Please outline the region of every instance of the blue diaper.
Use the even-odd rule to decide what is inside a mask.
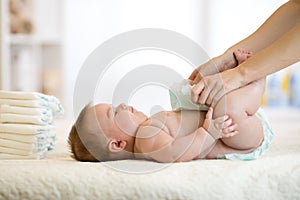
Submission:
[[[191,100],[191,86],[189,85],[187,80],[182,81],[184,82],[179,83],[175,83],[171,88],[169,92],[170,93],[170,97],[171,105],[173,110],[196,110],[207,111],[208,107],[204,105],[200,105],[194,104]],[[252,152],[245,154],[234,153],[230,154],[226,154],[218,157],[220,159],[229,159],[234,160],[232,159],[247,160],[252,160],[256,159],[264,153],[269,147],[274,137],[274,134],[270,125],[264,112],[260,107],[256,113],[256,116],[261,120],[263,127],[264,139],[261,145],[256,149]]]

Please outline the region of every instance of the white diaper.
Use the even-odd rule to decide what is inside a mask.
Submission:
[[[47,117],[52,118],[52,110],[49,108],[38,108],[34,107],[14,106],[6,104],[2,104],[4,105],[0,105],[0,113],[21,114],[19,115],[38,115]]]
[[[52,118],[44,115],[25,115],[15,114],[5,113],[1,114],[0,112],[0,123],[10,123],[27,124],[44,125],[52,124],[53,121]]]
[[[63,108],[59,101],[56,97],[34,92],[12,91],[6,91],[0,90],[0,159],[27,158],[42,158],[46,156],[48,151],[53,150],[56,139],[56,135],[53,131],[53,117],[60,116],[63,114]]]
[[[38,108],[48,108],[52,109],[52,112],[54,116],[59,116],[63,115],[64,111],[59,101],[56,97],[40,93],[32,92],[12,91],[6,91],[0,90],[0,104],[5,104],[13,106],[27,107]]]

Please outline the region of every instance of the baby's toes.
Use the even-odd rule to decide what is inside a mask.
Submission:
[[[248,52],[247,55],[247,59],[250,59],[248,58],[252,57],[253,53],[252,52]]]

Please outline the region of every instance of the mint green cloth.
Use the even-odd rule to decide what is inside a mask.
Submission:
[[[207,111],[209,107],[205,105],[194,104],[191,100],[191,87],[188,80],[183,80],[183,81],[178,83],[174,83],[171,87],[169,91],[170,98],[171,102],[171,106],[173,110],[198,110]]]

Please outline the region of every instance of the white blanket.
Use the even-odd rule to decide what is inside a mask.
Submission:
[[[251,161],[209,160],[199,160],[185,163],[163,164],[145,161],[118,161],[103,163],[76,162],[69,155],[66,142],[66,138],[72,123],[57,123],[59,139],[57,149],[43,160],[11,160],[1,161],[0,168],[0,199],[131,199],[193,199],[197,200],[226,199],[230,200],[237,199],[283,199],[300,199],[300,128],[299,124],[300,110],[293,116],[293,112],[289,111],[282,117],[281,113],[274,112],[270,114],[270,120],[274,128],[275,138],[269,150],[261,158]]]

